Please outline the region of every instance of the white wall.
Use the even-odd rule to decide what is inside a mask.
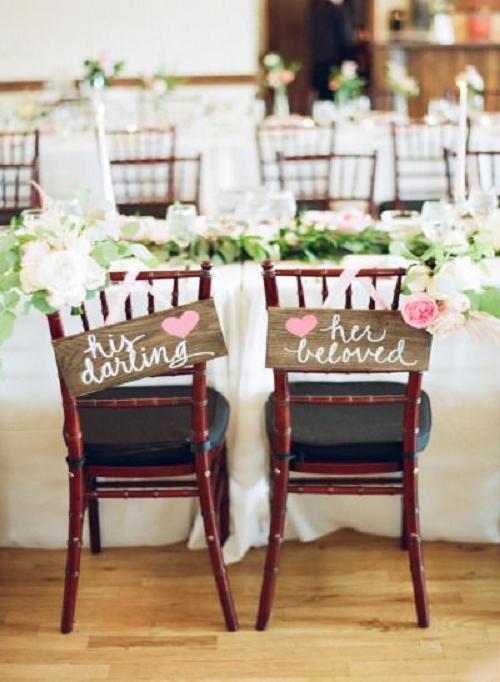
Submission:
[[[0,80],[45,79],[51,77],[80,77],[84,58],[99,56],[104,52],[112,59],[127,59],[124,74],[133,76],[143,73],[150,73],[161,66],[165,71],[187,74],[254,74],[256,67],[258,31],[258,0],[0,0]]]

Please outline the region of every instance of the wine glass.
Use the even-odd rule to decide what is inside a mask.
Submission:
[[[426,237],[432,241],[439,241],[443,239],[451,228],[454,218],[454,211],[451,205],[444,201],[440,200],[436,201],[427,201],[423,204],[422,211],[422,229]]]
[[[295,197],[292,191],[288,190],[280,190],[282,191],[273,192],[269,197],[271,212],[272,216],[281,223],[287,224],[296,216],[297,206]]]
[[[469,198],[469,208],[474,216],[479,216],[486,217],[496,210],[498,203],[498,199],[496,191],[494,187],[490,187],[485,189],[481,188],[476,188],[470,191]]]

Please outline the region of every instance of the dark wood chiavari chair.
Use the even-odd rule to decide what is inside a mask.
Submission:
[[[40,207],[40,199],[39,194],[33,186],[32,181],[39,183],[39,130],[29,132],[0,132],[0,224],[8,224],[12,218],[27,209]]]
[[[277,152],[280,188],[292,190],[300,208],[327,210],[354,204],[359,204],[370,213],[374,214],[375,210],[374,196],[377,161],[377,153],[366,154],[344,153],[336,153],[309,155],[287,155]]]
[[[195,204],[199,212],[200,204],[201,154],[190,156],[178,156],[175,150],[176,135],[174,126],[160,129],[145,129],[130,131],[110,131],[108,135],[111,169],[117,207],[121,213],[164,217],[167,207],[177,201],[185,203]]]
[[[448,142],[454,127],[447,124],[429,124],[424,121],[416,120],[408,123],[391,123],[392,148],[394,169],[394,201],[381,203],[380,211],[394,208],[399,209],[420,210],[426,200],[447,198],[447,179],[443,151]]]
[[[496,150],[470,150],[466,151],[465,179],[467,191],[478,189],[486,190],[492,188],[496,190],[497,196],[500,196],[500,149]],[[445,147],[444,155],[449,196],[453,196],[453,185],[455,174],[456,152]]]
[[[279,172],[277,154],[280,153],[288,156],[326,154],[333,152],[335,139],[335,125],[325,127],[313,125],[309,126],[291,124],[275,125],[270,126],[264,123],[257,127],[256,135],[261,184],[275,190],[280,189]]]
[[[418,453],[426,446],[430,431],[430,405],[428,397],[421,389],[422,373],[409,371],[407,383],[388,381],[289,382],[287,370],[274,370],[274,391],[266,406],[267,431],[271,446],[270,466],[271,484],[271,521],[256,628],[262,630],[266,628],[271,612],[279,566],[281,544],[284,537],[287,494],[402,495],[402,522],[401,547],[408,549],[418,623],[422,627],[428,627],[429,619],[419,525],[418,486]],[[307,308],[304,280],[320,279],[322,300],[326,300],[329,294],[328,280],[339,278],[343,271],[339,269],[276,269],[270,261],[263,264],[264,289],[267,307],[280,307],[279,282],[295,280],[299,307]],[[393,283],[391,310],[398,309],[404,269],[362,269],[356,276],[370,278],[376,289],[383,279]],[[355,293],[351,285],[345,293],[345,309],[357,308]],[[368,308],[374,310],[376,303],[371,297]],[[350,373],[336,369],[331,374]]]
[[[225,434],[229,413],[229,405],[222,395],[206,386],[206,363],[199,363],[190,368],[179,369],[173,375],[192,375],[192,386],[120,386],[104,390],[79,398],[71,398],[61,375],[60,382],[64,414],[64,437],[68,449],[69,487],[69,530],[61,631],[67,633],[72,631],[79,577],[84,513],[88,510],[91,552],[101,552],[98,500],[113,498],[199,498],[211,564],[227,628],[235,631],[238,626],[221,548],[229,532],[228,482],[225,459]],[[172,283],[170,301],[173,308],[179,304],[180,283],[190,279],[198,282],[198,300],[209,299],[211,292],[211,265],[205,262],[198,271],[141,272],[137,279],[149,282],[167,281]],[[60,313],[48,315],[51,336],[54,341],[68,335]],[[125,302],[125,317],[130,320],[136,315],[130,294]],[[108,314],[108,299],[105,291],[100,293],[100,307],[104,320]],[[88,311],[83,304],[81,316],[83,331],[91,328]],[[156,311],[155,296],[148,292],[147,307],[149,315]],[[123,281],[126,273],[111,273],[111,283],[117,284]]]

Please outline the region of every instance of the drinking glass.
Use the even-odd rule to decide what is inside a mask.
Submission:
[[[426,237],[432,241],[438,241],[443,239],[451,228],[454,220],[454,211],[452,206],[444,201],[440,200],[438,201],[426,201],[422,208],[422,229]]]
[[[194,235],[197,213],[196,206],[189,204],[183,204],[177,203],[168,207],[166,215],[166,222],[168,231],[172,239],[177,242],[180,246],[186,246],[191,240]]]
[[[486,217],[496,210],[498,203],[498,199],[496,191],[494,187],[490,187],[486,189],[476,188],[470,191],[469,198],[469,208],[474,216],[482,216]]]
[[[288,190],[280,190],[282,191],[273,192],[269,198],[272,217],[279,221],[280,223],[287,224],[296,216],[297,207],[295,197],[292,191]]]

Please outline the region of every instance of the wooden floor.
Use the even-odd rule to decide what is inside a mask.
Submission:
[[[121,682],[187,680],[325,680],[343,682],[496,682],[500,681],[500,549],[496,546],[426,543],[425,548],[432,621],[430,630],[419,630],[415,625],[407,558],[394,540],[365,536],[343,531],[311,544],[285,543],[282,570],[272,624],[266,633],[253,631],[264,551],[254,549],[243,562],[229,567],[241,628],[237,634],[224,632],[205,552],[190,552],[182,545],[157,548],[108,549],[100,556],[84,555],[75,633],[64,636],[57,633],[64,557],[61,551],[0,549],[0,681],[17,680],[116,680]]]

